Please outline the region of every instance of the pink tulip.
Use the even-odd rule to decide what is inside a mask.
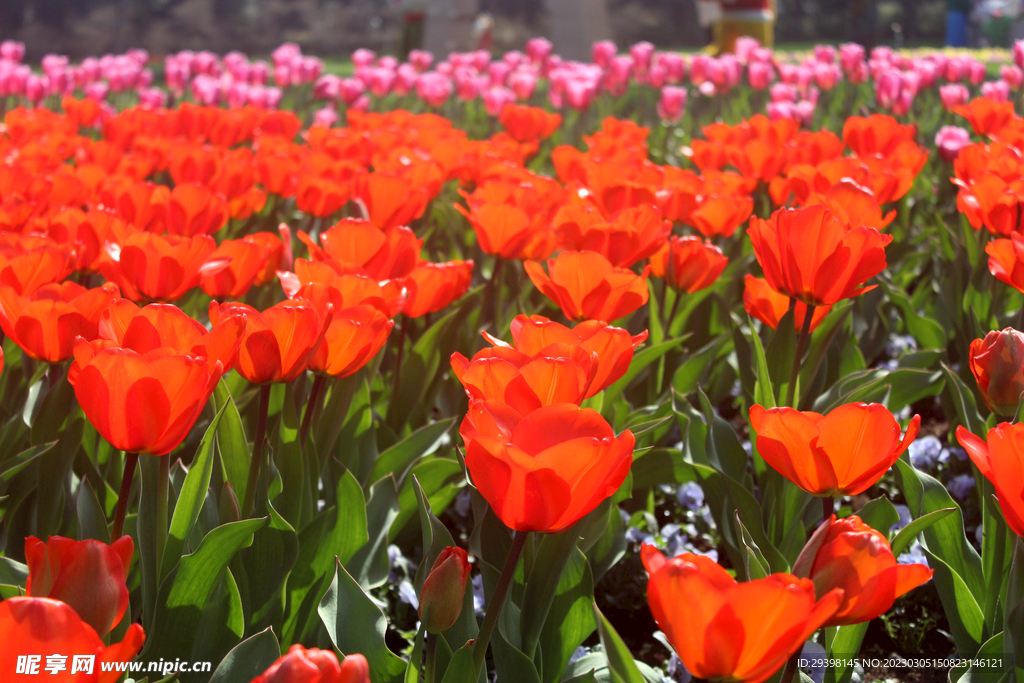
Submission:
[[[553,45],[550,41],[543,37],[534,37],[527,41],[526,48],[526,53],[530,60],[535,64],[541,64],[553,53]]]
[[[960,57],[952,57],[947,60],[944,76],[945,80],[953,83],[960,82],[964,77],[967,67],[964,58]]]
[[[660,99],[657,105],[657,110],[659,115],[663,120],[671,122],[677,122],[682,116],[684,112],[687,99],[687,90],[683,87],[669,85],[665,86],[661,89]]]
[[[685,59],[681,54],[675,53],[658,53],[655,58],[655,62],[665,68],[667,82],[673,84],[678,84],[683,82],[686,76],[686,63]]]
[[[1018,40],[1014,42],[1012,49],[1012,59],[1017,66],[1024,69],[1024,40]],[[3,48],[0,44],[0,56],[3,56]]]
[[[451,79],[441,73],[435,72],[425,72],[419,78],[416,87],[417,94],[422,99],[430,106],[435,108],[441,106],[451,95],[454,89],[454,85]]]
[[[957,157],[961,149],[971,144],[971,138],[970,134],[966,129],[955,126],[943,126],[938,132],[935,139],[935,143],[938,149],[940,157],[946,161],[951,162]]]
[[[749,64],[752,54],[761,46],[760,42],[754,38],[747,36],[743,36],[736,39],[734,53],[737,59],[743,64]]]
[[[418,49],[410,51],[408,61],[419,73],[429,69],[434,60],[434,56],[430,51]]]
[[[580,80],[572,80],[567,83],[565,93],[569,106],[579,111],[583,111],[588,109],[596,94],[596,87],[591,83]]]
[[[652,43],[646,41],[642,41],[632,45],[629,49],[629,53],[633,61],[633,70],[639,74],[644,74],[650,68],[652,57],[654,53],[655,47]]]
[[[816,61],[827,64],[833,64],[836,60],[836,50],[833,46],[827,45],[818,45],[814,47],[814,56]]]
[[[492,117],[498,117],[506,105],[515,101],[516,97],[515,93],[511,89],[499,86],[497,87],[491,87],[483,91],[482,97],[487,114]]]
[[[810,126],[813,120],[816,107],[816,103],[809,100],[802,100],[793,106],[793,117],[805,126]]]
[[[1001,80],[982,83],[980,91],[983,97],[999,102],[1005,102],[1009,100],[1010,86],[1006,81]]]
[[[667,81],[667,70],[661,64],[655,63],[649,69],[644,80],[651,87],[659,89],[665,85]]]
[[[969,83],[976,86],[980,85],[985,79],[987,70],[985,64],[979,61],[970,58],[967,63],[967,79]]]
[[[487,50],[480,49],[470,53],[470,65],[479,72],[483,73],[491,62],[491,53]]]
[[[399,66],[395,73],[395,79],[391,89],[397,94],[403,96],[408,95],[413,89],[419,77],[419,72],[416,67],[409,63],[404,63]]]
[[[317,79],[313,87],[313,95],[314,99],[325,100],[336,100],[340,97],[341,80],[338,76],[331,74],[326,74]]]
[[[842,71],[840,67],[832,63],[818,62],[814,68],[814,76],[816,84],[823,90],[832,90],[842,77]]]
[[[536,74],[528,70],[518,69],[508,77],[508,87],[515,93],[517,98],[521,100],[528,100],[532,97],[539,79]]]
[[[396,76],[396,72],[384,67],[375,67],[371,69],[370,82],[370,90],[374,96],[382,98],[386,96],[390,91]]]
[[[512,67],[503,61],[497,61],[489,64],[487,69],[490,79],[490,84],[492,87],[497,86],[502,86],[506,85],[508,77],[512,71]]]
[[[887,109],[891,109],[899,97],[903,87],[903,77],[900,71],[893,69],[888,69],[879,75],[875,82],[875,90],[876,98],[880,106]]]
[[[366,87],[362,81],[356,78],[348,77],[340,80],[339,87],[339,92],[341,100],[347,105],[351,105],[364,94]]]
[[[960,83],[951,83],[939,87],[940,98],[944,108],[947,111],[953,111],[954,108],[960,105],[965,104],[970,100],[970,94],[968,88]]]
[[[359,48],[353,52],[351,57],[352,61],[355,66],[372,66],[376,58],[376,54],[374,51],[364,48]]]
[[[707,80],[708,67],[713,59],[707,55],[699,54],[695,55],[690,65],[690,79],[692,84],[698,86]]]
[[[793,85],[784,83],[774,83],[769,90],[769,95],[771,102],[778,103],[782,102],[791,103],[795,103],[799,95],[797,88]]]
[[[100,82],[95,82],[87,84],[84,89],[86,96],[90,99],[101,101],[105,100],[110,88],[106,83]]]
[[[506,63],[513,69],[514,69],[526,61],[526,56],[521,52],[517,50],[512,50],[502,54],[502,60]]]
[[[1003,65],[1000,69],[1001,80],[1005,81],[1012,90],[1018,90],[1024,82],[1024,72],[1020,67],[1013,65]]]
[[[157,109],[166,106],[167,100],[167,94],[164,90],[154,87],[148,87],[138,90],[139,105],[144,109]]]
[[[396,70],[400,63],[398,59],[392,56],[385,56],[378,59],[377,64],[378,67],[392,71]]]
[[[766,106],[766,114],[770,120],[791,119],[795,118],[794,111],[794,107],[792,103],[787,101],[780,101],[778,102],[769,102]]]
[[[37,106],[43,99],[49,87],[49,80],[46,75],[38,76],[31,74],[24,80],[24,92],[25,96],[32,104]]]
[[[595,41],[592,45],[592,62],[603,68],[607,68],[613,59],[617,55],[618,49],[614,42],[610,40],[604,40],[602,41]]]
[[[848,77],[852,71],[856,68],[859,63],[865,61],[866,53],[865,48],[861,45],[854,43],[848,43],[840,46],[839,51],[839,59],[841,67]]]
[[[269,80],[270,72],[270,67],[266,62],[261,60],[252,63],[249,68],[249,83],[252,85],[266,85]]]
[[[914,90],[909,88],[904,88],[900,93],[893,105],[891,111],[896,116],[904,116],[908,115],[913,103],[916,94]]]
[[[11,40],[5,40],[0,43],[0,58],[15,63],[20,63],[24,57],[25,51],[25,47],[24,43]]]
[[[760,62],[751,62],[748,66],[748,82],[751,87],[757,90],[763,90],[768,87],[774,77],[774,70],[770,63]]]
[[[332,104],[329,104],[314,113],[314,125],[320,126],[328,128],[332,126],[338,121],[339,117]]]

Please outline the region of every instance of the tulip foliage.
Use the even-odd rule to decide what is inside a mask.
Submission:
[[[44,59],[45,83],[25,66],[16,43],[0,43],[4,94],[0,176],[0,681],[44,671],[61,681],[114,683],[122,674],[104,665],[159,662],[164,682],[341,683],[655,681],[667,676],[750,683],[799,681],[795,653],[825,650],[827,683],[849,683],[852,654],[922,642],[921,625],[902,616],[923,609],[933,625],[927,658],[979,657],[1004,676],[1024,676],[1024,290],[1024,120],[1002,93],[1024,80],[1008,63],[994,86],[969,58],[821,47],[797,65],[743,39],[735,56],[682,58],[640,43],[621,56],[612,43],[595,44],[593,64],[561,61],[542,38],[503,58],[455,53],[439,64],[420,50],[403,62],[357,50],[353,77],[321,76],[322,63],[284,45],[267,65],[236,54],[183,53],[167,57],[165,91],[151,86],[143,53],[115,56],[137,84],[111,107],[87,67]],[[946,672],[951,683],[994,675],[965,661]]]

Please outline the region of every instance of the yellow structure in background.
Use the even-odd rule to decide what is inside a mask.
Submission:
[[[713,27],[713,51],[718,54],[734,51],[736,40],[742,36],[749,36],[756,39],[763,45],[770,48],[774,46],[774,32],[776,17],[775,0],[719,0],[720,13],[716,18]]]

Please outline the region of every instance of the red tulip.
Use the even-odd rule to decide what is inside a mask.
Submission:
[[[761,683],[783,666],[792,653],[799,651],[805,641],[835,613],[843,597],[843,590],[835,589],[816,600],[814,582],[779,573],[757,580],[739,583],[720,566],[707,557],[687,553],[668,560],[654,546],[643,544],[640,557],[649,575],[648,601],[655,620],[688,670],[700,679]]]
[[[562,344],[581,347],[595,357],[594,365],[591,369],[592,378],[584,399],[595,395],[622,377],[628,369],[635,349],[647,339],[647,331],[631,337],[627,330],[610,326],[599,321],[584,321],[571,329],[541,316],[518,315],[510,325],[515,349],[530,357],[544,355],[552,345]],[[483,336],[495,347],[510,347],[507,343],[484,332]]]
[[[90,290],[70,281],[59,284],[44,285],[28,296],[21,296],[11,287],[0,284],[0,326],[7,335],[31,357],[51,363],[58,363],[71,357],[76,336],[81,336],[90,341],[98,336],[98,322],[101,314],[109,304],[121,298],[117,286],[111,282]]]
[[[128,452],[163,455],[177,447],[186,436],[200,414],[223,372],[222,365],[202,357],[178,354],[172,349],[161,347],[144,354],[118,347],[105,348],[98,342],[91,343],[80,338],[74,347],[75,361],[67,377],[74,386],[76,397],[86,416],[101,435],[114,447]]]
[[[385,312],[389,318],[397,315],[406,303],[406,293],[400,281],[393,280],[376,282],[357,266],[348,266],[331,259],[319,262],[312,262],[296,258],[294,265],[295,273],[278,272],[278,276],[285,294],[290,298],[295,298],[302,287],[312,283],[328,285],[342,292],[346,292],[345,297],[347,301],[359,301],[373,306]]]
[[[791,298],[772,289],[767,280],[748,274],[744,278],[745,287],[743,296],[744,308],[750,315],[766,324],[774,330],[778,327],[779,322],[789,309]],[[815,307],[809,331],[814,331],[831,310],[831,305]],[[798,330],[802,329],[807,309],[807,304],[797,301],[794,313],[794,327]]]
[[[466,446],[466,463],[474,483],[499,518],[512,530],[557,533],[571,526],[618,490],[630,470],[635,439],[628,429],[617,437],[608,423],[595,411],[564,403],[543,406],[525,416],[499,401],[472,401],[460,431]]]
[[[848,625],[869,621],[885,613],[897,598],[929,580],[934,572],[925,564],[897,564],[885,535],[865,524],[855,515],[839,520],[834,516],[820,527],[806,546],[794,566],[794,573],[799,576],[808,576],[814,583],[817,595],[822,596],[837,588],[844,590],[844,596],[836,612],[824,626]]]
[[[134,547],[131,537],[123,536],[110,545],[94,540],[77,541],[59,536],[50,536],[46,543],[30,535],[25,542],[25,555],[29,570],[25,594],[34,597],[46,597],[61,601],[72,607],[83,621],[93,628],[99,636],[105,636],[123,617],[128,605],[129,595],[126,585],[127,574],[133,557]]]
[[[914,415],[901,441],[900,428],[892,414],[881,404],[849,403],[838,407],[826,415],[784,407],[767,409],[759,405],[752,406],[749,413],[750,425],[757,434],[756,444],[758,452],[771,467],[805,491],[819,497],[834,497],[860,494],[872,486],[894,463],[916,437],[920,429],[920,416]]]
[[[969,351],[969,364],[985,403],[995,413],[1006,418],[1016,414],[1021,397],[1024,392],[1024,334],[1012,328],[1007,328],[1001,331],[991,331],[982,339],[976,339],[971,343]]]
[[[595,252],[583,252],[563,251],[557,257],[548,261],[548,274],[538,262],[529,261],[524,263],[525,270],[533,282],[546,296],[557,304],[568,318],[575,320],[594,320],[613,321],[631,313],[648,302],[649,294],[645,280],[650,269],[646,267],[640,276],[627,269],[613,267],[604,256]]]
[[[258,233],[270,238],[258,238],[255,234],[236,240],[226,240],[210,255],[208,262],[218,265],[200,275],[200,286],[205,293],[212,297],[224,299],[235,299],[243,297],[259,281],[267,282],[271,279],[280,259],[281,241],[271,233]],[[219,265],[226,261],[228,266],[219,269]],[[269,269],[270,277],[265,276]]]
[[[874,228],[843,225],[825,207],[813,206],[808,208],[776,211],[769,220],[752,219],[748,233],[769,285],[775,290],[809,305],[826,305],[861,294],[872,288],[863,286],[866,281],[883,270],[886,264],[884,247],[892,241],[892,235],[883,235]]]
[[[606,219],[594,205],[572,203],[561,208],[553,219],[553,225],[558,232],[561,243],[565,248],[580,251],[594,251],[602,254],[613,266],[628,267],[641,260],[649,257],[660,249],[671,232],[671,224],[663,218],[661,213],[655,206],[645,205],[625,208],[610,219]]]
[[[988,266],[990,271],[994,277],[1024,293],[1024,235],[1015,232],[1007,239],[999,239],[993,240],[986,245],[985,251],[989,255]]]
[[[666,280],[674,289],[691,293],[712,286],[729,262],[719,247],[692,236],[683,237],[671,236],[665,245],[650,258],[651,273],[655,276]]]
[[[408,227],[399,226],[386,231],[365,220],[344,219],[320,234],[319,238],[323,248],[319,247],[305,232],[299,230],[298,237],[308,246],[312,261],[323,261],[331,259],[343,264],[358,266],[375,280],[401,279],[413,272],[419,262],[422,243]]]
[[[121,642],[106,647],[93,628],[83,621],[72,607],[63,602],[47,598],[25,597],[13,597],[0,602],[0,632],[6,636],[0,643],[0,670],[7,680],[37,678],[62,683],[114,683],[124,675],[119,671],[104,672],[102,663],[128,662],[140,651],[145,640],[145,633],[139,624],[131,624]],[[47,668],[51,656],[60,667],[51,673]]]
[[[0,246],[0,285],[6,285],[22,296],[29,296],[42,286],[64,280],[74,270],[76,250],[64,245],[57,245],[43,238],[27,239],[23,236],[13,235],[10,238],[16,240],[16,246],[10,247]]]
[[[257,384],[272,382],[291,382],[307,369],[311,359],[323,340],[325,332],[331,321],[332,312],[329,306],[322,317],[313,305],[303,301],[286,300],[262,312],[242,303],[234,302],[220,304],[216,301],[211,302],[209,312],[211,322],[216,325],[224,318],[239,313],[245,317],[245,329],[235,369],[250,382]]]
[[[451,627],[461,614],[466,588],[471,570],[466,551],[461,548],[448,546],[440,553],[433,564],[424,582],[419,601],[419,616],[428,632],[437,634]]]
[[[120,247],[112,244],[106,245],[111,260],[100,263],[100,270],[107,279],[118,284],[124,296],[134,301],[144,300],[175,301],[200,283],[201,276],[213,274],[228,267],[228,260],[208,261],[216,246],[214,240],[206,234],[192,237],[161,236],[146,232],[138,232],[128,236]]]
[[[403,314],[411,318],[417,318],[444,309],[467,292],[471,284],[474,264],[473,260],[438,263],[422,260],[403,282],[407,292],[406,302],[402,310]]]
[[[366,658],[359,654],[347,655],[340,664],[334,651],[312,648],[306,648],[299,644],[293,644],[287,653],[279,658],[263,673],[253,679],[250,683],[369,683],[369,668]]]
[[[230,316],[220,320],[210,330],[172,304],[149,304],[141,308],[129,301],[122,299],[111,305],[102,314],[99,323],[99,337],[143,355],[163,347],[172,349],[177,353],[207,358],[211,364],[220,362],[225,373],[234,367],[245,326],[245,318],[241,315]]]
[[[993,484],[1002,511],[1008,525],[1018,536],[1024,537],[1024,424],[1012,424],[1005,422],[988,431],[987,443],[960,425],[957,429],[956,436],[982,474]]]

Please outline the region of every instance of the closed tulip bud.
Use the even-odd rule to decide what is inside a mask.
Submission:
[[[1024,333],[1011,328],[989,332],[984,339],[975,339],[970,346],[970,366],[986,404],[996,414],[1006,417],[1013,416],[1017,411],[1021,395],[1024,391]]]
[[[345,657],[340,664],[334,651],[313,648],[305,649],[302,645],[296,644],[291,646],[286,654],[277,659],[267,670],[253,679],[251,683],[369,683],[369,667],[364,655],[354,654]]]
[[[54,598],[71,606],[85,623],[89,624],[100,636],[106,635],[123,616],[128,605],[129,595],[126,585],[126,575],[132,559],[134,548],[131,537],[123,536],[111,545],[94,540],[77,541],[59,536],[51,536],[46,543],[30,535],[26,540],[25,555],[29,569],[26,591],[29,596]]]
[[[817,530],[794,565],[794,573],[798,576],[808,575],[814,583],[817,596],[824,596],[837,587],[844,590],[844,596],[835,614],[825,622],[825,626],[849,625],[869,621],[888,611],[895,599],[928,581],[934,572],[924,564],[897,564],[886,537],[854,515],[837,521],[834,516]]]
[[[423,585],[419,605],[419,615],[428,633],[439,633],[451,627],[459,617],[462,609],[464,596],[471,569],[465,550],[457,547],[446,547],[436,559]]]

